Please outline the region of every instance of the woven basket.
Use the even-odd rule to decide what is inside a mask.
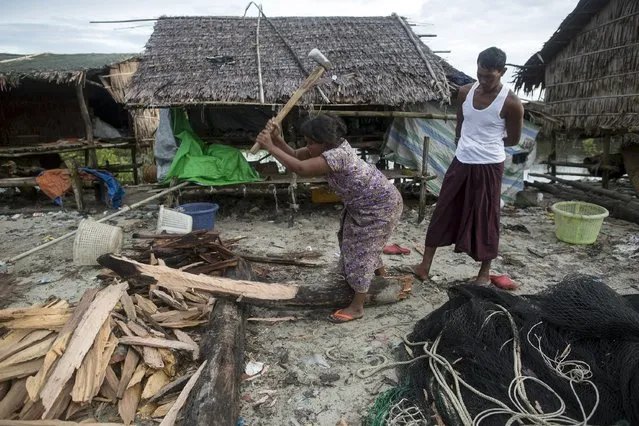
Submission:
[[[190,215],[167,209],[162,204],[158,215],[157,228],[157,233],[163,233],[161,232],[180,234],[185,234],[192,231],[193,219]]]
[[[123,233],[121,228],[100,223],[90,219],[85,219],[80,222],[73,245],[73,257],[75,265],[97,265],[97,259],[100,255],[111,253],[120,254],[123,246]]]
[[[564,242],[572,244],[592,244],[596,241],[605,218],[609,215],[608,210],[603,207],[594,204],[577,201],[556,202],[552,207],[555,221],[555,233],[557,238]]]

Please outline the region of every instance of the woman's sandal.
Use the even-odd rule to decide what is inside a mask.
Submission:
[[[354,321],[362,318],[364,316],[355,317],[351,315],[345,314],[342,309],[340,309],[328,316],[328,320],[333,323],[344,323]]]

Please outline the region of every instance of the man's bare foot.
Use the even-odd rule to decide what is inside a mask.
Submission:
[[[478,275],[476,279],[473,282],[477,284],[490,284],[491,282],[490,277],[488,276]]]
[[[420,265],[414,265],[409,267],[411,273],[417,278],[422,281],[424,281],[428,279],[428,275],[429,271],[425,268]]]

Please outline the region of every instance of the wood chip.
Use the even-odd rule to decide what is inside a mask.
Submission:
[[[138,307],[145,312],[151,315],[156,313],[158,310],[158,308],[153,302],[138,294],[135,294],[134,296],[137,306]]]
[[[139,337],[131,337],[127,336],[120,339],[120,343],[127,345],[147,346],[159,348],[169,348],[189,351],[193,352],[194,359],[198,359],[194,356],[199,353],[199,348],[197,345],[189,344],[183,342],[165,339],[150,337],[145,338]]]
[[[142,363],[140,363],[136,368],[136,369],[131,378],[127,386],[127,389],[132,387],[142,382],[142,381],[145,376],[147,371],[147,367]]]
[[[90,306],[83,316],[70,341],[68,347],[56,365],[40,394],[46,413],[75,371],[80,365],[84,357],[91,347],[95,338],[106,320],[128,286],[126,282],[112,285],[99,292],[95,297]]]
[[[130,348],[126,356],[117,390],[117,398],[123,398],[124,394],[131,379],[136,369],[140,359],[137,353],[134,349]]]
[[[145,400],[150,398],[157,394],[157,392],[169,383],[170,381],[169,377],[161,370],[152,374],[147,380],[143,390],[141,398]]]
[[[164,302],[168,306],[180,311],[184,311],[188,310],[188,306],[184,302],[180,302],[168,294],[160,290],[152,290],[151,295],[156,297]]]
[[[133,423],[137,410],[142,390],[142,385],[138,383],[134,386],[127,389],[122,398],[118,404],[118,411],[125,425],[129,425]]]
[[[124,310],[126,314],[129,321],[134,321],[137,319],[137,315],[135,309],[132,298],[130,297],[128,293],[124,292],[122,296],[121,301]]]
[[[191,391],[195,385],[201,374],[204,368],[208,361],[204,361],[193,375],[189,380],[180,394],[174,405],[171,408],[160,424],[160,426],[172,426],[174,425],[180,410],[186,402]]]
[[[31,345],[25,349],[9,357],[0,363],[0,370],[9,366],[12,365],[18,364],[35,359],[44,357],[57,337],[53,335],[49,335],[47,338]]]
[[[175,403],[177,401],[175,400],[172,401],[159,406],[153,413],[152,416],[154,418],[164,418],[169,412]]]
[[[175,354],[171,350],[164,348],[158,348],[163,361],[164,365],[163,371],[170,377],[174,377],[176,375],[177,365],[177,360]]]
[[[199,357],[199,345],[186,333],[180,330],[175,329],[174,333],[177,339],[182,342],[193,346],[198,348],[198,349],[194,354],[194,359],[198,359]]]

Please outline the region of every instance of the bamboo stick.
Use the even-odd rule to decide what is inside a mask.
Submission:
[[[160,198],[189,184],[189,182],[185,182],[167,189],[157,194],[140,201],[129,206],[125,206],[118,211],[101,219],[97,220],[97,222],[104,222],[122,214],[128,211],[136,208],[153,200]],[[55,239],[9,259],[6,263],[13,263],[45,248],[49,247],[74,235],[78,231],[75,230]]]

